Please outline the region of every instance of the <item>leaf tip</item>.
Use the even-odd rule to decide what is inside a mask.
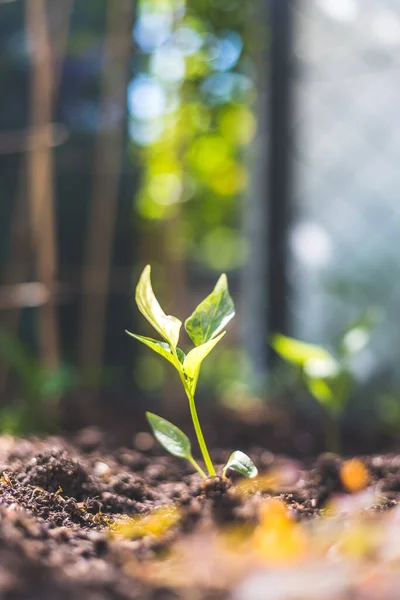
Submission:
[[[136,286],[136,296],[137,296],[145,282],[150,282],[151,274],[151,265],[147,264],[142,271],[139,278],[138,282]]]
[[[218,279],[218,280],[215,286],[215,290],[220,290],[222,289],[227,291],[229,295],[229,290],[228,279],[226,273],[222,273]]]
[[[148,411],[146,411],[145,414],[147,420],[154,434],[154,420],[156,417],[156,415],[155,414]]]

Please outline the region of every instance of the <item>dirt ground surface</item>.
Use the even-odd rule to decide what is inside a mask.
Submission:
[[[287,459],[256,447],[248,451],[261,473],[261,483],[247,483],[238,478],[226,480],[219,478],[203,481],[185,462],[166,455],[145,433],[138,437],[136,448],[108,447],[98,429],[86,429],[69,441],[59,436],[45,439],[16,439],[4,436],[0,441],[0,599],[169,600],[178,599],[203,600],[285,600],[317,598],[368,600],[374,598],[388,600],[400,597],[400,555],[392,543],[390,560],[381,556],[382,544],[370,540],[370,529],[358,537],[364,545],[343,561],[333,558],[331,550],[314,550],[326,544],[319,533],[311,533],[313,559],[305,562],[311,570],[308,583],[319,577],[326,583],[332,576],[336,584],[315,595],[318,585],[312,584],[312,592],[283,590],[282,582],[305,575],[305,566],[298,567],[299,550],[306,530],[319,522],[329,523],[327,507],[332,499],[360,499],[360,494],[349,494],[342,477],[343,460],[339,456],[326,454],[306,463]],[[393,515],[393,525],[386,525],[385,532],[399,526],[400,518],[396,512],[400,494],[400,455],[375,455],[361,459],[368,470],[368,487],[361,502],[361,512],[374,520],[376,514]],[[275,525],[260,539],[260,515],[265,502],[277,497],[287,504],[292,525]],[[230,451],[214,449],[211,453],[220,471]],[[257,540],[258,560],[250,559],[249,540]],[[346,525],[346,506],[337,518]],[[372,572],[376,579],[367,585]],[[274,558],[280,556],[282,560],[278,566]]]

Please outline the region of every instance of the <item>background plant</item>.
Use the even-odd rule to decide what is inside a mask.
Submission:
[[[111,372],[94,370],[85,372],[80,371],[72,365],[63,364],[56,368],[51,368],[43,365],[34,351],[17,337],[0,329],[0,361],[10,367],[12,378],[11,402],[0,407],[0,431],[7,434],[22,435],[37,433],[47,433],[57,431],[59,426],[59,405],[62,397],[83,387],[87,390],[92,390],[108,384],[106,377],[111,378]]]
[[[45,367],[30,349],[17,338],[0,330],[0,359],[9,365],[14,379],[15,390],[12,404],[0,407],[0,430],[4,433],[19,435],[30,433],[48,432],[57,429],[57,419],[58,401],[61,395],[74,388],[80,383],[74,369],[63,366],[58,369],[52,369]]]
[[[321,346],[308,343],[280,334],[275,334],[272,339],[271,344],[273,348],[282,359],[296,368],[301,382],[305,384],[311,394],[324,408],[328,416],[326,430],[326,445],[329,450],[337,452],[340,448],[340,420],[354,389],[355,380],[353,362],[356,356],[369,344],[372,332],[380,317],[379,313],[374,309],[370,309],[346,327],[336,340],[332,352]]]

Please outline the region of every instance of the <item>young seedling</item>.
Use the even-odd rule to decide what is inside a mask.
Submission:
[[[188,460],[203,478],[216,476],[216,472],[208,451],[198,416],[195,400],[195,394],[202,362],[225,334],[224,328],[235,314],[234,304],[229,293],[226,275],[221,275],[212,293],[203,300],[184,324],[186,331],[195,345],[186,355],[178,346],[182,323],[178,318],[164,313],[153,291],[151,281],[151,266],[147,265],[141,275],[136,288],[136,302],[140,311],[161,337],[163,341],[126,332],[159,354],[174,366],[178,373],[189,403],[190,412],[196,435],[208,475],[193,458],[189,438],[177,427],[165,419],[150,412],[145,413],[156,440],[173,456]],[[229,468],[247,477],[257,476],[257,469],[249,457],[240,451],[235,451],[230,457],[223,469],[223,477]]]
[[[352,392],[354,384],[354,377],[352,371],[352,361],[358,353],[366,347],[370,340],[372,330],[376,325],[380,317],[376,310],[371,309],[350,324],[338,338],[334,354],[320,346],[307,343],[279,334],[273,335],[271,344],[273,348],[282,359],[298,368],[300,377],[307,387],[312,396],[324,407],[327,412],[326,446],[331,451],[337,452],[340,448],[340,420]]]

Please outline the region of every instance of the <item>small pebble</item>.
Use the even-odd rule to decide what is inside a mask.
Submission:
[[[102,477],[110,473],[110,467],[106,463],[99,461],[95,463],[94,468],[94,474],[98,477]]]
[[[134,444],[137,450],[138,450],[143,452],[151,450],[154,445],[154,439],[149,433],[145,432],[139,432],[134,438]]]

